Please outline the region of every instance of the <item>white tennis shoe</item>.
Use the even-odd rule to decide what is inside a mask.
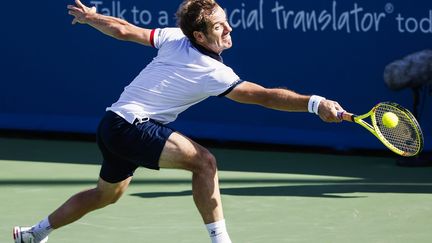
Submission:
[[[31,229],[33,228],[29,227],[22,227],[16,226],[13,228],[13,232],[14,242],[17,243],[45,243],[48,241],[48,237],[47,237],[40,241],[36,241],[32,231]]]

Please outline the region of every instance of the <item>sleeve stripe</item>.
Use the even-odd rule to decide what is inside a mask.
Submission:
[[[227,90],[217,96],[218,97],[223,97],[229,93],[238,85],[244,81],[245,80],[238,79],[240,80],[238,80],[231,85]]]
[[[152,29],[150,35],[150,43],[152,47],[155,47],[154,40],[155,29]]]

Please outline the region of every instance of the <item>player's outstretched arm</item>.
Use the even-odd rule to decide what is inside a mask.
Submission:
[[[98,13],[97,12],[95,7],[88,7],[81,3],[80,0],[75,0],[75,5],[68,5],[68,13],[74,17],[72,24],[80,23],[83,24],[87,24],[97,29],[103,33],[107,35],[111,36],[117,39],[135,42],[145,45],[150,45],[150,34],[151,30],[144,28],[139,27],[132,24],[122,19],[110,16],[106,16]]]
[[[267,108],[284,111],[294,111],[303,112],[308,111],[308,104],[311,96],[299,94],[290,90],[279,88],[265,88],[257,84],[250,82],[243,82],[235,87],[231,92],[226,95],[226,97],[238,102],[248,104],[254,104],[263,106]],[[343,109],[337,102],[330,100],[322,100],[319,105],[318,113],[322,120],[328,122],[341,122],[337,115],[337,111],[343,111]]]

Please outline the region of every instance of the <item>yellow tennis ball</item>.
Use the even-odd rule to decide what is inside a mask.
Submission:
[[[382,118],[382,122],[385,127],[389,128],[393,128],[397,126],[399,121],[399,119],[396,114],[395,114],[391,112],[385,112]]]

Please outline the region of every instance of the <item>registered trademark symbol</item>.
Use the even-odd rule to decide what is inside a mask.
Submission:
[[[391,3],[387,3],[384,8],[386,13],[388,14],[392,14],[394,11],[394,5]]]

